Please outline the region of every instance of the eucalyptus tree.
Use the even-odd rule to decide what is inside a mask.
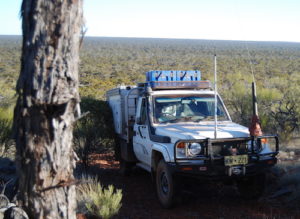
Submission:
[[[21,68],[16,90],[18,97],[14,117],[15,136],[17,151],[16,157],[19,180],[19,200],[31,218],[75,218],[76,196],[73,174],[73,170],[75,166],[74,153],[72,147],[72,138],[73,124],[76,119],[76,110],[79,102],[78,83],[78,71],[80,34],[82,22],[82,0],[23,0],[21,8],[23,38],[21,62]]]

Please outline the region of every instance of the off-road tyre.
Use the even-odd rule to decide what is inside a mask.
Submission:
[[[261,174],[257,175],[241,179],[237,181],[237,187],[241,197],[247,200],[254,200],[260,198],[264,192],[265,188],[265,182],[266,178],[265,174]]]
[[[158,163],[156,171],[156,185],[157,195],[160,202],[163,208],[169,208],[173,207],[175,201],[176,193],[177,195],[176,186],[176,181],[174,177],[171,173],[164,160],[163,159],[158,162]]]

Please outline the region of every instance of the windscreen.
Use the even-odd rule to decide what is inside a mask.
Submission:
[[[154,123],[166,123],[189,122],[195,122],[195,123],[203,121],[214,121],[215,100],[213,95],[205,95],[203,96],[162,96],[154,98]],[[218,121],[223,121],[230,120],[228,116],[221,101],[218,99],[217,107],[217,111]]]

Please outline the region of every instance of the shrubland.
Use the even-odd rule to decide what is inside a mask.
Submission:
[[[201,70],[203,79],[213,79],[213,55],[218,54],[218,82],[219,91],[225,102],[234,121],[245,125],[249,125],[252,112],[251,104],[251,83],[253,78],[251,69],[252,67],[257,85],[259,115],[264,132],[278,135],[285,142],[299,135],[300,111],[300,44],[283,42],[246,42],[231,41],[193,40],[169,39],[110,38],[86,37],[81,48],[80,77],[80,92],[82,99],[82,112],[91,112],[77,122],[74,132],[74,139],[76,150],[83,155],[87,152],[82,149],[89,145],[87,151],[97,148],[111,148],[114,140],[112,132],[112,120],[108,120],[110,111],[105,105],[105,92],[110,89],[122,84],[134,84],[145,81],[145,71],[160,69],[171,70]],[[14,102],[14,90],[20,67],[21,36],[0,36],[0,108],[12,110]]]
[[[283,145],[293,138],[299,137],[300,113],[300,43],[270,42],[251,42],[227,41],[195,40],[115,38],[100,38],[86,37],[81,48],[80,79],[81,110],[84,116],[78,120],[74,127],[74,148],[84,164],[89,166],[89,153],[111,150],[115,143],[112,115],[105,101],[105,95],[106,91],[119,85],[124,84],[132,85],[145,81],[145,72],[158,69],[165,70],[201,70],[203,79],[213,80],[213,55],[218,54],[218,83],[219,91],[234,121],[249,126],[252,111],[251,92],[251,84],[254,76],[257,86],[259,116],[265,134],[278,134]],[[15,101],[15,88],[20,68],[21,37],[15,36],[0,36],[0,157],[5,156],[11,157],[13,146],[12,136],[13,110]],[[120,202],[122,197],[121,190],[114,191],[113,187],[104,190],[96,178],[87,177],[77,188],[79,212],[83,212],[107,218],[115,214],[121,207]],[[299,172],[285,170],[295,165],[279,166],[275,168],[284,169],[287,175],[280,176],[277,184],[278,188],[289,186],[297,189],[291,191],[299,191]],[[299,192],[293,192],[286,202],[299,203]]]
[[[74,139],[73,137],[74,144],[74,148],[76,152],[79,157],[83,162],[84,166],[89,166],[89,154],[93,152],[100,152],[107,151],[112,149],[115,143],[115,138],[113,130],[113,118],[110,110],[108,104],[104,101],[89,97],[83,97],[81,101],[81,110],[86,113],[75,125],[74,132]]]

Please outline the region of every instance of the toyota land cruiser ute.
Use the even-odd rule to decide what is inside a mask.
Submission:
[[[263,193],[265,173],[277,162],[276,156],[279,150],[279,144],[277,136],[250,136],[249,129],[233,122],[220,96],[211,87],[210,82],[201,80],[201,71],[151,71],[146,73],[146,82],[133,86],[121,86],[107,92],[107,100],[112,110],[115,130],[119,140],[119,144],[117,144],[115,154],[120,163],[121,172],[127,174],[132,166],[136,165],[151,173],[155,181],[158,199],[163,207],[168,208],[173,205],[176,194],[176,180],[178,175],[183,180],[188,177],[195,177],[201,180],[214,180],[224,182],[232,182],[236,184],[240,194],[246,198],[254,198],[259,196]]]

